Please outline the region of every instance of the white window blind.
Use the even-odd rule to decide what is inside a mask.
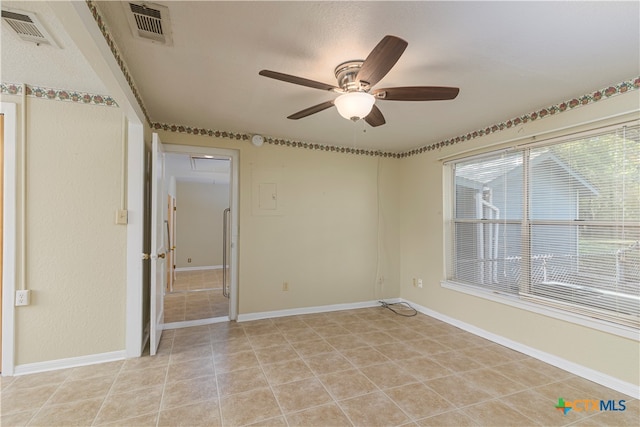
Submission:
[[[640,142],[638,126],[621,128],[585,138],[557,142],[546,146],[516,149],[472,159],[455,161],[452,169],[455,192],[453,199],[452,250],[448,280],[621,324],[638,327],[640,311]]]

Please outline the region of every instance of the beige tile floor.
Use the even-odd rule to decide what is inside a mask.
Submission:
[[[640,407],[636,400],[426,316],[400,317],[382,307],[340,312],[298,316],[241,323],[230,322],[165,331],[157,356],[25,376],[2,378],[2,426],[49,426],[94,425],[149,426],[456,426],[638,426]],[[560,396],[567,400],[585,399],[626,400],[626,412],[570,412],[566,415],[554,408]]]
[[[169,323],[227,316],[228,312],[228,299],[222,295],[222,270],[177,271],[172,292],[165,295],[164,303],[165,323]]]

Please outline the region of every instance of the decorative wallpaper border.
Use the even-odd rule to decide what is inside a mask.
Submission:
[[[98,11],[96,6],[92,0],[86,0],[86,3],[104,38],[108,45],[130,88],[134,96],[146,119],[148,124],[152,123],[141,96],[127,67],[107,27]]]
[[[405,158],[477,138],[567,111],[640,88],[640,76],[623,82],[597,90],[593,93],[574,98],[554,105],[495,124],[456,137],[402,152],[391,152],[376,150],[357,149],[345,147],[294,141],[265,136],[265,140],[268,144],[316,150],[393,158]],[[224,131],[170,124],[152,122],[144,105],[141,97],[113,39],[95,5],[92,0],[85,0],[99,28],[128,83],[147,121],[153,129],[182,133],[240,140],[250,140],[250,134]]]
[[[94,94],[69,90],[49,88],[29,85],[25,85],[26,89],[26,96],[52,100],[72,102],[113,107],[120,107],[112,97],[105,95]],[[12,95],[22,95],[22,84],[0,83],[0,93]]]
[[[268,144],[307,149],[325,151],[390,158],[405,158],[477,138],[548,117],[586,105],[640,88],[640,76],[577,98],[573,98],[558,104],[547,107],[531,113],[522,115],[506,121],[453,138],[403,152],[392,152],[377,150],[356,149],[347,147],[308,143],[300,141],[294,141],[265,136],[265,140]],[[179,125],[154,122],[150,125],[154,130],[159,130],[237,140],[249,140],[251,135],[244,133],[238,133]]]
[[[640,77],[637,77],[596,91],[591,94],[587,94],[580,97],[569,100],[526,114],[511,119],[497,124],[446,140],[413,149],[399,154],[401,158],[408,157],[437,149],[491,134],[497,132],[530,122],[538,120],[566,111],[597,102],[632,90],[636,90],[640,88]]]
[[[292,147],[323,151],[373,156],[396,158],[400,158],[400,153],[387,152],[379,150],[374,150],[358,149],[346,147],[312,143],[303,142],[264,136],[264,142],[271,145]],[[224,131],[201,128],[172,124],[168,124],[155,122],[150,126],[155,130],[161,130],[178,133],[183,133],[195,135],[200,135],[242,141],[250,140],[252,134],[230,132]]]

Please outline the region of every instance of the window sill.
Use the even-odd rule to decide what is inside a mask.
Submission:
[[[484,291],[475,287],[445,280],[441,282],[441,287],[496,302],[532,312],[579,325],[615,335],[640,342],[640,331],[631,327],[620,325],[602,320],[545,306],[531,302],[524,301],[517,297],[490,291]]]

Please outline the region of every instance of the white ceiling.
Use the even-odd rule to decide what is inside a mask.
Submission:
[[[172,176],[178,181],[183,181],[204,183],[217,184],[229,184],[230,180],[230,159],[221,157],[217,158],[210,156],[192,156],[188,154],[168,153],[165,156],[167,176]]]
[[[169,8],[172,24],[173,46],[163,46],[132,37],[121,1],[108,1],[96,3],[135,81],[151,120],[155,122],[242,133],[254,133],[304,142],[393,151],[405,151],[477,130],[638,76],[640,72],[640,2],[616,2],[270,2],[158,1]],[[263,68],[336,85],[333,70],[341,61],[364,58],[387,33],[408,40],[408,48],[392,70],[376,87],[429,85],[460,87],[460,95],[453,101],[417,102],[377,101],[388,124],[374,128],[342,119],[333,108],[296,121],[285,119],[289,114],[334,98],[336,94],[273,80],[257,75]],[[99,82],[92,81],[88,64],[79,58],[57,22],[49,22],[51,31],[65,47],[51,55],[40,48],[9,40],[4,27],[2,31],[2,81],[29,83],[76,90],[101,91]],[[1,5],[36,11],[44,21],[54,21],[43,2],[5,2]]]

